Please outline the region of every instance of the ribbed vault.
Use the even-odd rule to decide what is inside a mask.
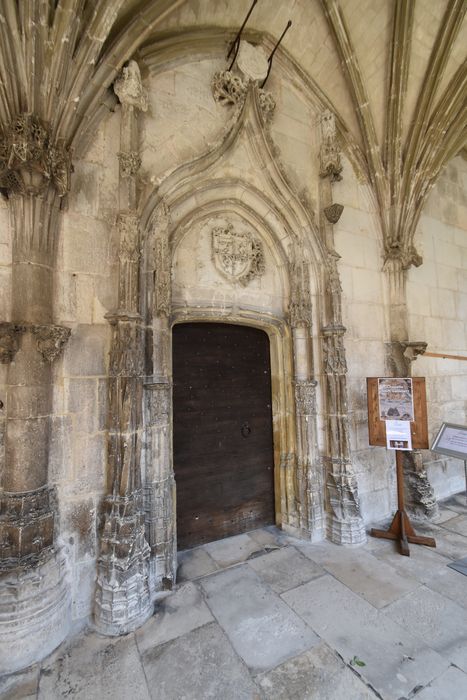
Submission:
[[[297,0],[285,3],[259,0],[248,22],[248,34],[268,45],[281,34],[289,18],[294,22],[279,51],[291,60],[336,113],[343,133],[350,135],[357,152],[361,151],[364,167],[378,204],[387,257],[402,257],[405,266],[421,262],[413,249],[413,238],[423,203],[430,188],[445,163],[465,147],[467,61],[465,48],[467,3],[463,0],[364,0]],[[232,3],[217,0],[45,0],[29,3],[3,0],[0,25],[0,120],[4,130],[19,113],[34,113],[50,125],[52,136],[76,150],[82,137],[115,102],[109,88],[123,64],[139,50],[173,38],[208,27],[221,33],[226,47],[250,8],[250,0]],[[179,52],[187,49],[181,40]]]

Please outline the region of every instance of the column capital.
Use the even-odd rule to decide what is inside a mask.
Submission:
[[[7,194],[33,195],[37,196],[43,193],[49,184],[53,185],[59,197],[65,196],[70,188],[70,179],[72,170],[71,155],[62,140],[55,140],[48,125],[38,115],[27,113],[21,113],[16,116],[4,130],[0,132],[0,188],[6,190]]]

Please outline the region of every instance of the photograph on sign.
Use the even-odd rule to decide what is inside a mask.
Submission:
[[[467,461],[467,426],[445,423],[443,423],[431,448],[435,452]]]
[[[386,439],[387,449],[398,450],[405,450],[410,451],[412,448],[412,443],[410,426],[410,422],[405,420],[386,420]]]
[[[380,419],[386,421],[414,421],[414,416],[413,393],[412,378],[378,378],[378,394]]]

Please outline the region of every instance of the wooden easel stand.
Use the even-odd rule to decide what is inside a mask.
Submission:
[[[388,530],[371,529],[370,534],[375,537],[399,541],[399,550],[401,555],[410,556],[408,543],[420,544],[432,547],[436,547],[436,543],[433,538],[417,535],[405,510],[404,495],[403,464],[403,452],[396,449],[396,469],[397,479],[398,509]]]

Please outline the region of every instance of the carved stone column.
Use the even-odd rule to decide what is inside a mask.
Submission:
[[[136,211],[136,177],[140,162],[138,152],[137,111],[147,109],[147,98],[142,88],[138,65],[131,61],[115,84],[115,91],[121,102],[121,149],[118,155],[120,163],[120,210],[117,220],[119,235],[119,282],[118,309],[106,315],[112,329],[109,375],[108,495],[104,503],[104,523],[101,539],[95,603],[95,625],[101,633],[112,635],[125,634],[141,625],[152,613],[148,582],[149,547],[146,538],[141,473],[141,438],[143,411],[144,347],[144,332],[139,311],[139,270],[140,248],[139,223]]]
[[[171,330],[170,325],[171,303],[171,254],[169,238],[170,212],[162,201],[152,218],[150,242],[152,261],[151,285],[152,297],[148,310],[148,323],[152,328],[152,370],[153,378],[146,386],[146,426],[148,443],[145,481],[147,516],[147,535],[151,550],[150,567],[150,592],[155,596],[159,591],[171,589],[175,581],[176,571],[176,521],[175,484],[172,459],[171,403],[172,399],[171,374]]]
[[[342,322],[341,298],[342,290],[337,265],[340,256],[334,251],[334,236],[333,225],[339,220],[343,206],[332,202],[332,182],[342,179],[342,167],[334,115],[327,110],[322,113],[321,124],[320,173],[322,180],[320,191],[323,213],[321,227],[328,254],[325,276],[327,325],[322,329],[324,370],[327,410],[327,444],[328,454],[325,458],[327,495],[330,510],[327,523],[328,537],[337,544],[361,544],[367,540],[360,509],[357,478],[353,467],[350,449],[347,380],[347,367],[344,343],[345,328]]]
[[[424,353],[427,343],[419,341],[408,341],[408,312],[406,298],[406,286],[408,269],[413,264],[418,265],[422,262],[420,257],[412,250],[410,254],[406,254],[398,247],[394,247],[390,252],[385,263],[384,270],[386,274],[389,293],[389,303],[390,341],[386,347],[387,362],[389,371],[393,376],[408,377],[412,376],[412,363],[418,355]],[[432,518],[437,516],[439,511],[433,489],[429,481],[420,449],[404,453],[404,482],[407,508],[415,517]]]
[[[0,504],[0,672],[16,670],[47,654],[61,642],[68,632],[70,621],[70,595],[66,561],[63,550],[57,544],[55,528],[56,507],[54,490],[48,485],[48,464],[52,401],[52,363],[59,355],[70,334],[70,329],[53,324],[53,278],[61,196],[68,191],[71,166],[69,155],[61,144],[54,143],[47,125],[34,115],[25,114],[17,116],[0,138],[0,185],[8,195],[13,246],[11,322],[0,323],[0,361],[8,364],[6,408],[5,464]]]
[[[310,292],[309,265],[305,260],[290,264],[290,293],[289,318],[292,329],[294,346],[296,430],[297,434],[296,477],[295,498],[297,517],[297,523],[290,523],[313,541],[318,541],[324,539],[324,499],[322,475],[322,467],[318,454],[316,408],[316,389],[317,383],[313,378],[313,360],[311,340],[312,318],[312,309]]]

